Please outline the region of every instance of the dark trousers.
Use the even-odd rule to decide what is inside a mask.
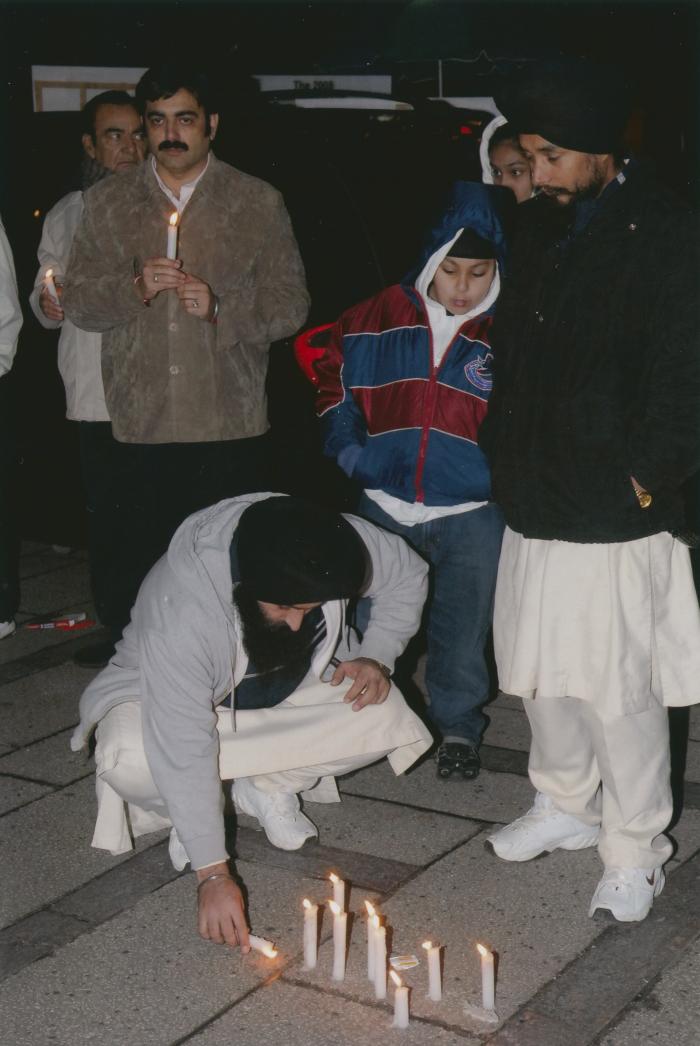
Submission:
[[[16,452],[15,431],[9,393],[8,376],[3,376],[0,380],[0,623],[8,621],[14,617],[19,605],[19,540],[14,509],[16,494]]]
[[[120,443],[113,438],[110,424],[105,422],[80,422],[82,464],[89,524],[89,553],[94,602],[99,619],[118,639],[129,618],[140,584],[150,569],[165,551],[177,527],[191,513],[229,497],[269,489],[268,437],[201,443],[148,445]]]

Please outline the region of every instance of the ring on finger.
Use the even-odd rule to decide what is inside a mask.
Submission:
[[[193,300],[192,305],[193,308],[197,309],[199,305],[199,303],[197,300]]]
[[[158,275],[156,272],[153,277],[154,282],[157,283],[158,283]]]

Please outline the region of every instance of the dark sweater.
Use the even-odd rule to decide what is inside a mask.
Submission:
[[[700,467],[700,323],[697,221],[688,210],[641,167],[635,167],[623,185],[608,193],[578,236],[568,236],[572,212],[539,197],[523,206],[509,280],[505,283],[493,325],[494,388],[480,440],[492,467],[494,499],[501,504],[509,527],[525,536],[581,542],[622,542],[676,527],[684,523],[680,484]],[[652,494],[652,506],[642,510],[632,487],[630,475]]]

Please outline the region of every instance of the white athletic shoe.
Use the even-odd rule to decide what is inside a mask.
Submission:
[[[547,796],[538,792],[534,804],[526,814],[487,838],[498,858],[511,861],[528,861],[545,852],[550,852],[558,848],[576,850],[596,845],[600,828],[587,825],[574,816],[558,810]]]
[[[613,867],[606,870],[593,895],[588,916],[592,916],[598,908],[610,911],[616,920],[625,922],[640,921],[647,917],[652,906],[654,898],[661,892],[665,884],[665,876],[662,868],[649,869]]]
[[[189,858],[177,834],[176,829],[172,826],[169,839],[169,855],[174,868],[178,871],[182,871],[189,862]]]
[[[14,633],[16,629],[16,625],[13,619],[5,622],[0,622],[0,640],[8,637]]]
[[[256,787],[249,778],[241,778],[234,781],[232,789],[232,798],[237,808],[242,812],[257,818],[269,841],[278,848],[285,850],[296,850],[302,847],[307,840],[317,836],[317,828],[301,811],[298,797],[295,793],[283,792],[265,793]]]

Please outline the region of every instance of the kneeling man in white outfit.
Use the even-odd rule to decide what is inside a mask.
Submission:
[[[188,518],[177,531],[168,550],[143,582],[129,624],[109,665],[94,679],[81,698],[81,720],[71,742],[74,751],[84,746],[96,725],[97,821],[92,845],[119,854],[132,848],[132,837],[172,824],[169,855],[178,869],[190,861],[198,882],[198,928],[203,938],[249,948],[242,895],[230,871],[224,836],[224,780],[233,780],[232,798],[238,810],[256,817],[273,845],[292,850],[317,834],[315,826],[301,811],[299,797],[320,802],[339,801],[334,778],[387,756],[396,774],[404,772],[433,743],[429,731],[411,711],[390,679],[394,662],[418,628],[427,589],[427,567],[402,539],[354,516],[345,516],[289,496],[253,494],[219,503]],[[369,600],[370,619],[362,635],[353,626],[353,606],[360,596]]]

